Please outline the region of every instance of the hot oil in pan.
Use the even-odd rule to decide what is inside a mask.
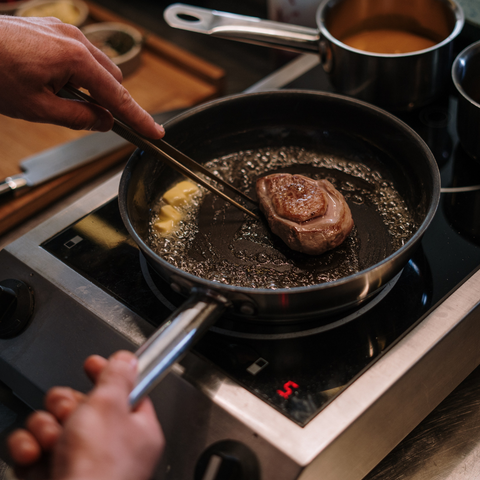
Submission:
[[[256,179],[267,174],[285,172],[302,174],[317,179],[326,178],[343,194],[351,209],[355,225],[351,234],[340,246],[319,256],[306,255],[289,249],[280,239],[270,232],[266,223],[256,221],[205,190],[197,198],[174,235],[162,237],[151,228],[148,242],[151,248],[171,264],[196,276],[212,281],[244,287],[276,289],[313,285],[340,279],[374,265],[384,259],[399,248],[414,234],[418,227],[403,200],[390,181],[354,158],[340,157],[333,155],[321,156],[317,153],[297,147],[252,150],[233,154],[205,163],[206,167],[253,197]]]

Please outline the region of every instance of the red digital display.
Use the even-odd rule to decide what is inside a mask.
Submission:
[[[296,389],[300,387],[293,381],[289,381],[284,384],[283,389],[284,390],[277,390],[277,393],[281,396],[286,399],[288,399],[293,392],[292,388]]]

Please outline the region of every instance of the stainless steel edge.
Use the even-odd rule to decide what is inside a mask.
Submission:
[[[480,336],[480,313],[478,298],[480,287],[480,272],[477,273],[439,305],[416,327],[355,381],[303,428],[293,423],[218,372],[201,377],[189,379],[216,403],[281,451],[303,469],[300,480],[360,480],[376,465],[466,377],[480,364],[480,353],[477,340]]]
[[[217,383],[210,381],[205,393],[243,422],[249,425],[260,435],[266,438],[287,456],[295,460],[300,465],[307,467],[301,479],[317,479],[320,472],[322,480],[360,480],[480,363],[480,351],[473,356],[464,356],[465,348],[473,348],[480,334],[480,323],[474,320],[480,315],[478,309],[478,292],[480,288],[480,272],[478,272],[436,308],[415,328],[324,409],[303,429],[284,418],[279,418],[277,412],[270,408],[263,408],[242,389],[224,380]],[[469,337],[471,346],[459,341],[461,330],[471,330]],[[284,435],[288,424],[288,435]]]
[[[40,247],[42,243],[117,195],[119,182],[121,174],[117,174],[102,185],[64,210],[49,219],[3,249],[27,265],[35,271],[42,272],[46,279],[58,287],[61,291],[68,292],[82,305],[90,311],[104,319],[112,328],[130,339],[135,346],[141,345],[154,332],[154,327],[119,302],[105,294],[102,289],[80,276],[62,262]]]
[[[71,170],[94,161],[109,153],[114,151],[129,143],[117,135],[110,131],[110,132],[90,134],[73,141],[65,143],[29,157],[20,163],[21,168],[25,172],[23,175],[27,181],[27,185],[31,187],[37,185]]]
[[[317,478],[318,472],[322,472],[322,480],[360,480],[384,457],[480,364],[480,351],[477,344],[480,333],[480,314],[478,293],[480,289],[480,271],[476,272],[471,278],[441,303],[407,335],[349,387],[313,421],[306,428],[305,447],[315,438],[318,449],[311,452],[312,460],[301,479],[306,480]],[[319,432],[327,433],[328,444],[319,441],[317,436]]]

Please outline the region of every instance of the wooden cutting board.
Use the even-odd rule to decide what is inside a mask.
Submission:
[[[94,3],[88,3],[90,11],[89,22],[119,22],[131,25],[138,29],[144,36],[144,43],[139,68],[124,79],[124,84],[138,103],[152,114],[192,106],[223,95],[224,71],[220,68],[195,56]],[[6,201],[0,202],[0,234],[4,233],[27,218],[117,163],[125,161],[133,150],[134,146],[126,146],[111,154],[90,164],[70,172]],[[22,160],[31,155],[93,133],[76,131],[52,125],[30,123],[0,115],[0,179],[22,172],[19,165]]]

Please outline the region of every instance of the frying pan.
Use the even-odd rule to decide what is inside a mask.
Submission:
[[[352,210],[359,242],[359,270],[342,278],[306,286],[291,285],[287,288],[262,288],[229,285],[189,273],[165,260],[151,248],[148,239],[152,211],[165,191],[182,178],[153,155],[137,150],[128,161],[120,182],[119,203],[122,218],[129,232],[152,268],[178,292],[186,296],[186,301],[139,350],[139,381],[131,396],[131,404],[135,403],[163,377],[173,363],[223,314],[233,321],[262,325],[270,323],[293,323],[316,319],[323,322],[331,314],[360,305],[381,291],[402,269],[411,257],[436,211],[440,194],[440,176],[434,157],[422,139],[410,128],[391,114],[358,100],[334,94],[305,91],[286,90],[265,93],[237,95],[223,98],[192,109],[165,124],[169,143],[201,163],[238,152],[259,149],[297,148],[313,152],[320,157],[334,159],[326,173],[333,178],[344,175],[335,159],[358,165],[392,183],[406,204],[417,228],[397,251],[389,247],[385,229],[378,223],[378,206],[349,204]],[[241,226],[244,213],[227,209],[218,231],[208,232],[214,222],[205,222],[206,235],[222,245],[231,233],[232,223]],[[246,273],[250,265],[240,262],[234,268]],[[220,263],[225,248],[221,245],[215,254]],[[305,266],[319,260],[314,257],[303,258]],[[256,255],[246,255],[248,262]]]
[[[317,53],[323,68],[336,92],[364,100],[392,111],[409,110],[426,104],[447,91],[450,79],[450,70],[454,55],[454,41],[464,26],[464,14],[459,4],[452,0],[324,0],[319,4],[316,14],[317,29],[218,11],[181,4],[174,4],[166,8],[164,15],[166,22],[172,27],[223,38],[304,53]],[[431,47],[405,53],[376,53],[353,48],[342,41],[351,34],[373,29],[395,29],[417,34],[436,42]]]

